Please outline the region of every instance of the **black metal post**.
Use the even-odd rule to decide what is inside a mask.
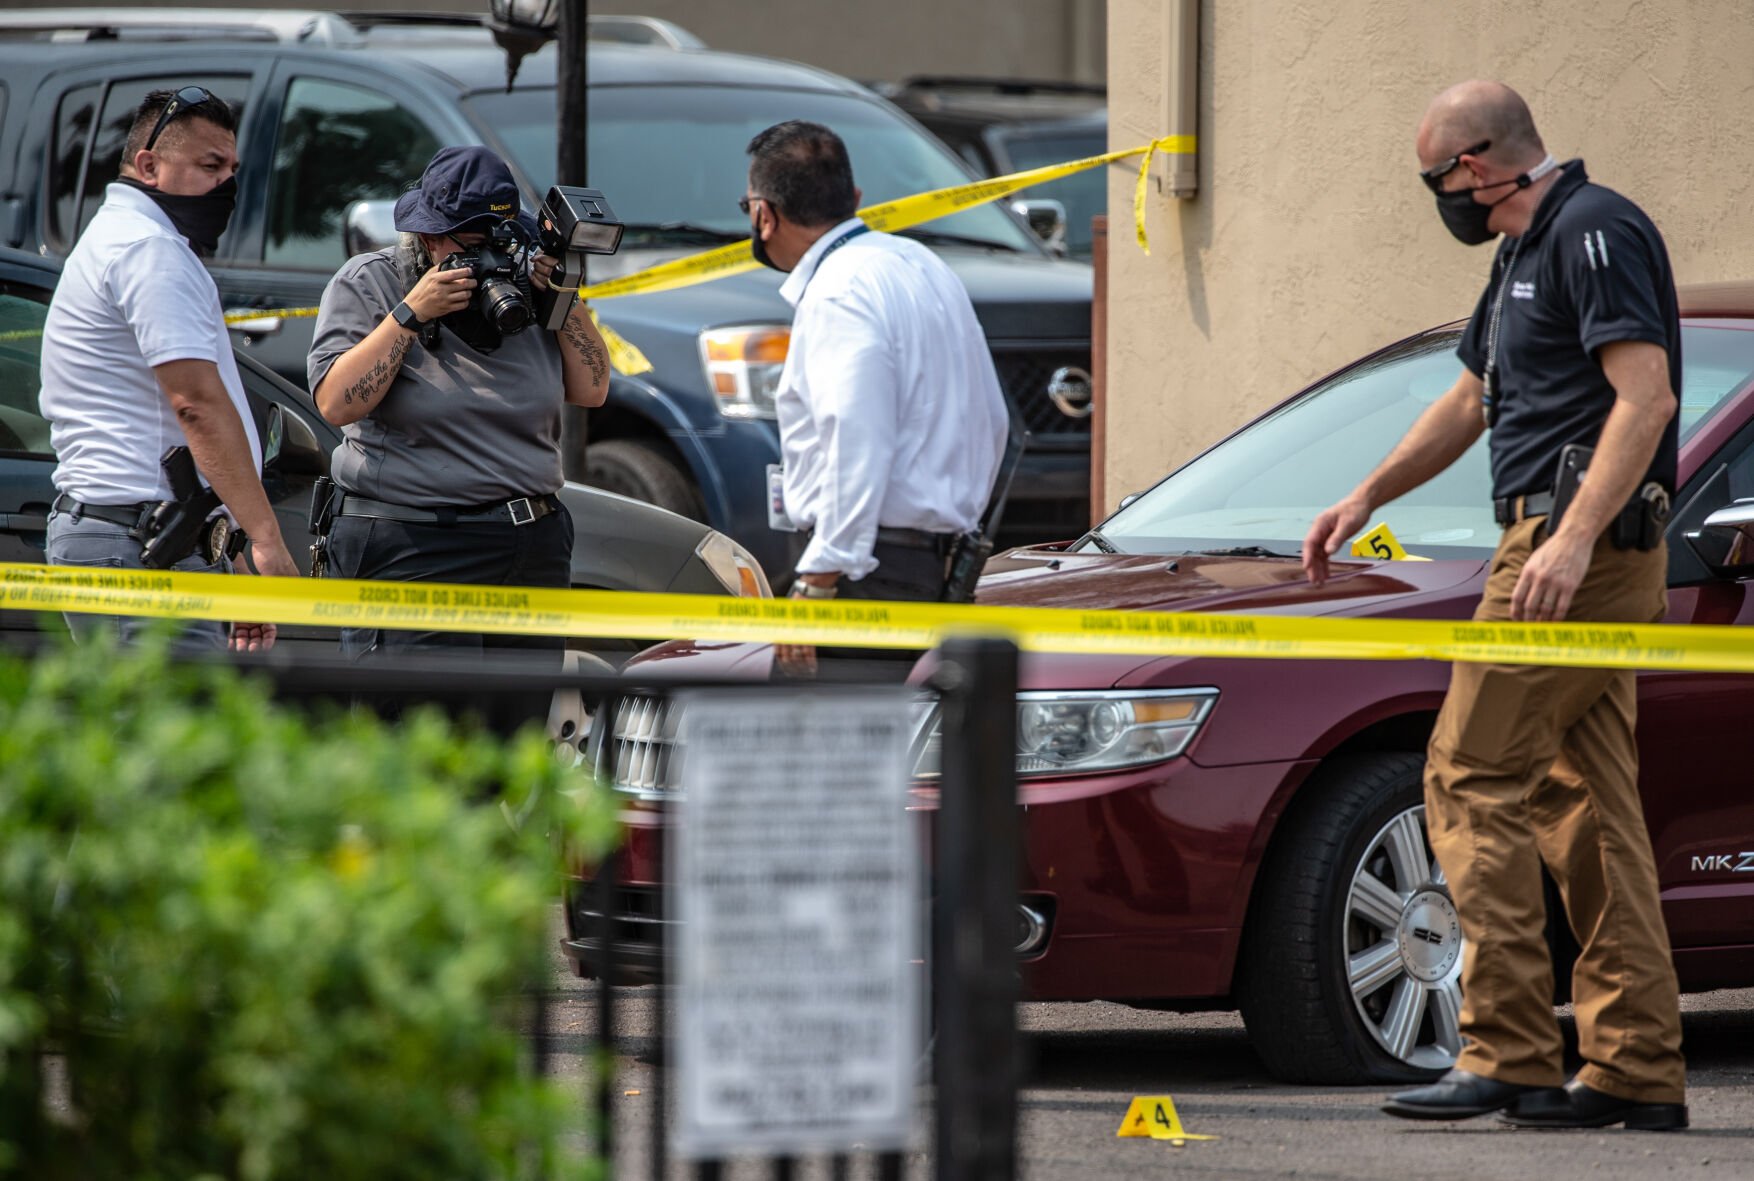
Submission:
[[[941,1181],[1010,1181],[1014,1178],[1018,1060],[1015,1008],[1018,997],[1012,930],[1020,878],[1020,823],[1017,810],[1015,762],[1018,659],[1016,646],[1006,640],[975,638],[946,642],[934,680],[942,695],[943,773],[937,824],[932,965],[935,988],[936,1177]]]
[[[588,184],[588,145],[586,133],[588,114],[588,83],[587,50],[588,0],[563,0],[556,32],[557,64],[557,159],[556,184],[583,186]]]
[[[615,1177],[614,1150],[616,1137],[614,1126],[615,1049],[616,1039],[614,1020],[614,978],[616,974],[616,914],[615,881],[618,874],[618,852],[610,851],[598,865],[593,886],[601,931],[598,988],[598,1019],[595,1051],[596,1103],[599,1124],[598,1141],[599,1151],[605,1163],[607,1176]]]
[[[671,1061],[669,1041],[668,995],[671,976],[670,950],[663,925],[659,923],[657,941],[657,959],[661,979],[654,989],[654,1008],[655,1066],[651,1090],[651,1133],[650,1156],[652,1162],[651,1175],[654,1181],[666,1181],[669,1174],[668,1141],[668,1075]],[[660,891],[658,918],[669,919],[668,891]]]
[[[558,53],[556,97],[557,185],[588,186],[588,22],[589,0],[561,0],[555,45]],[[582,407],[566,406],[562,418],[563,462],[569,463],[568,478],[583,480],[585,472],[585,454],[588,441],[588,411]],[[576,283],[582,288],[587,281],[582,255]]]
[[[615,1069],[614,982],[617,969],[616,892],[619,852],[612,848],[595,867],[591,887],[599,924],[598,993],[597,1035],[593,1058],[598,1123],[598,1149],[608,1178],[616,1176],[615,1161],[614,1097]],[[606,737],[602,747],[607,766],[598,768],[599,773],[615,774],[615,735],[617,700],[612,696],[605,696],[597,707]]]

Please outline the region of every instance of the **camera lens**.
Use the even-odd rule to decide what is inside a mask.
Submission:
[[[488,279],[482,283],[477,296],[478,307],[482,315],[502,333],[508,335],[516,333],[527,327],[531,317],[530,311],[517,285],[502,279]]]

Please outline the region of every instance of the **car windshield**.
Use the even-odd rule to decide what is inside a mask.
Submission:
[[[1017,199],[1049,199],[1061,201],[1067,212],[1067,246],[1069,255],[1089,258],[1092,250],[1092,219],[1107,210],[1108,169],[1094,168],[1046,184],[1032,187],[1017,194]],[[1101,127],[1081,131],[1022,131],[1006,133],[1003,139],[1006,154],[1013,170],[1023,171],[1101,154],[1107,150],[1105,132]]]
[[[604,86],[591,89],[588,141],[589,178],[629,227],[629,245],[699,240],[712,234],[746,238],[750,220],[736,205],[747,190],[747,143],[758,131],[790,118],[827,124],[844,138],[865,205],[969,182],[969,176],[949,152],[879,101],[850,95],[805,91],[705,86]],[[555,166],[555,97],[552,88],[531,88],[509,92],[481,92],[465,99],[479,124],[514,159],[539,195],[552,183]],[[932,231],[1011,251],[1037,251],[1028,229],[995,207],[983,205],[930,222]]]
[[[1115,514],[1078,548],[1133,553],[1181,553],[1253,547],[1295,556],[1316,514],[1348,493],[1402,438],[1419,414],[1450,388],[1458,373],[1455,332],[1428,334],[1396,346],[1349,369],[1220,443]],[[1378,510],[1369,524],[1387,523],[1408,552],[1423,557],[1485,558],[1494,550],[1500,532],[1492,516],[1486,434],[1461,459],[1432,481]],[[1687,324],[1683,329],[1684,372],[1679,431],[1684,441],[1754,375],[1754,331]]]

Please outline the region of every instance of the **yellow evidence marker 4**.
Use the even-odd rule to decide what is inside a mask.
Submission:
[[[1117,1134],[1119,1138],[1142,1137],[1169,1141],[1178,1146],[1189,1140],[1216,1140],[1218,1136],[1191,1134],[1184,1129],[1171,1096],[1138,1096],[1133,1098]]]

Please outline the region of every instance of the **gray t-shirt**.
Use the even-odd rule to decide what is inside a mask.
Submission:
[[[491,354],[479,353],[445,330],[430,351],[417,339],[388,389],[368,415],[344,428],[344,442],[334,451],[331,476],[342,489],[357,495],[418,507],[471,505],[556,492],[563,483],[560,443],[564,387],[559,345],[554,334],[535,325],[509,337]],[[337,358],[367,336],[405,296],[391,249],[352,257],[324,289],[308,364],[309,389],[315,390]]]

